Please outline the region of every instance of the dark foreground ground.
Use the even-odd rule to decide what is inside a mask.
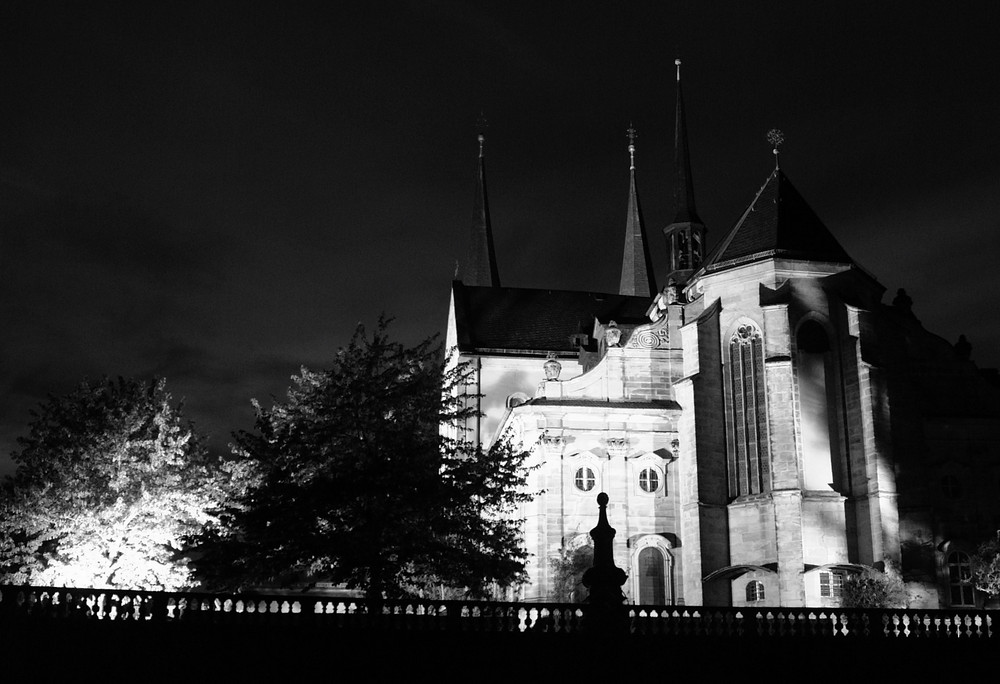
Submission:
[[[103,681],[107,682],[198,681],[414,681],[546,681],[670,681],[678,677],[696,677],[701,681],[870,681],[873,676],[927,682],[931,677],[980,676],[984,667],[991,673],[984,681],[991,681],[1000,667],[1000,641],[918,639],[752,638],[675,637],[599,637],[580,634],[438,633],[369,630],[353,632],[302,627],[117,623],[30,621],[0,622],[0,681]]]

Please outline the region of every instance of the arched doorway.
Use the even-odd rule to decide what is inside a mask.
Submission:
[[[633,603],[643,605],[673,605],[672,584],[672,558],[667,540],[659,534],[642,536],[635,545],[631,558],[631,599]]]
[[[646,605],[663,605],[666,599],[665,582],[665,562],[662,552],[653,546],[641,550],[638,557],[638,582],[639,586],[638,603]]]

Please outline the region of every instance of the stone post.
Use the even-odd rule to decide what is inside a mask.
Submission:
[[[585,632],[609,634],[626,634],[629,630],[627,611],[624,604],[626,600],[621,588],[627,579],[626,573],[615,565],[613,554],[613,541],[617,531],[609,525],[606,509],[609,499],[608,494],[601,492],[597,498],[599,509],[599,522],[590,532],[594,547],[594,562],[592,567],[586,571],[583,577],[583,583],[589,590],[582,627]]]

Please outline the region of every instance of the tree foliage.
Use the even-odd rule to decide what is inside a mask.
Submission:
[[[470,369],[462,364],[448,364],[431,338],[409,348],[388,339],[386,321],[382,318],[370,338],[360,324],[348,346],[339,350],[327,371],[301,370],[283,401],[266,410],[254,401],[257,414],[254,432],[237,434],[235,451],[260,477],[257,485],[226,515],[224,527],[200,539],[207,554],[199,566],[200,575],[216,587],[234,588],[313,577],[364,589],[371,598],[405,593],[406,587],[438,582],[484,596],[493,584],[505,585],[522,579],[526,554],[522,547],[515,509],[526,497],[524,456],[503,439],[487,452],[463,438],[463,425],[476,415],[462,396]]]
[[[861,608],[905,608],[908,601],[906,589],[902,580],[894,569],[890,567],[886,573],[873,568],[865,568],[861,573],[849,575],[844,581],[843,588],[842,605],[846,607]]]
[[[181,555],[182,539],[208,524],[239,478],[220,458],[210,456],[192,426],[182,418],[180,406],[173,406],[163,380],[144,381],[120,378],[116,381],[85,382],[65,397],[51,397],[34,412],[28,437],[18,439],[21,450],[12,456],[18,466],[13,479],[6,481],[0,504],[0,582],[58,586],[178,589],[191,584],[186,561]]]
[[[975,587],[993,597],[1000,596],[1000,539],[995,539],[983,543],[979,546],[975,554],[971,556],[972,575]]]
[[[589,594],[583,584],[583,574],[593,566],[594,548],[589,544],[584,544],[575,548],[562,550],[559,555],[551,560],[554,582],[555,601],[564,602],[583,603]]]

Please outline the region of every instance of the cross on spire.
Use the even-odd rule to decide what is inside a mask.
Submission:
[[[484,157],[484,150],[485,134],[488,127],[488,122],[483,113],[481,112],[477,120],[476,128],[479,145],[479,156]]]
[[[775,168],[780,169],[779,160],[779,147],[784,143],[784,135],[780,129],[773,128],[768,131],[767,136],[767,141],[772,145],[775,158]]]
[[[626,132],[629,140],[628,151],[630,155],[630,169],[635,170],[635,140],[638,135],[636,130],[630,121],[630,125]]]

